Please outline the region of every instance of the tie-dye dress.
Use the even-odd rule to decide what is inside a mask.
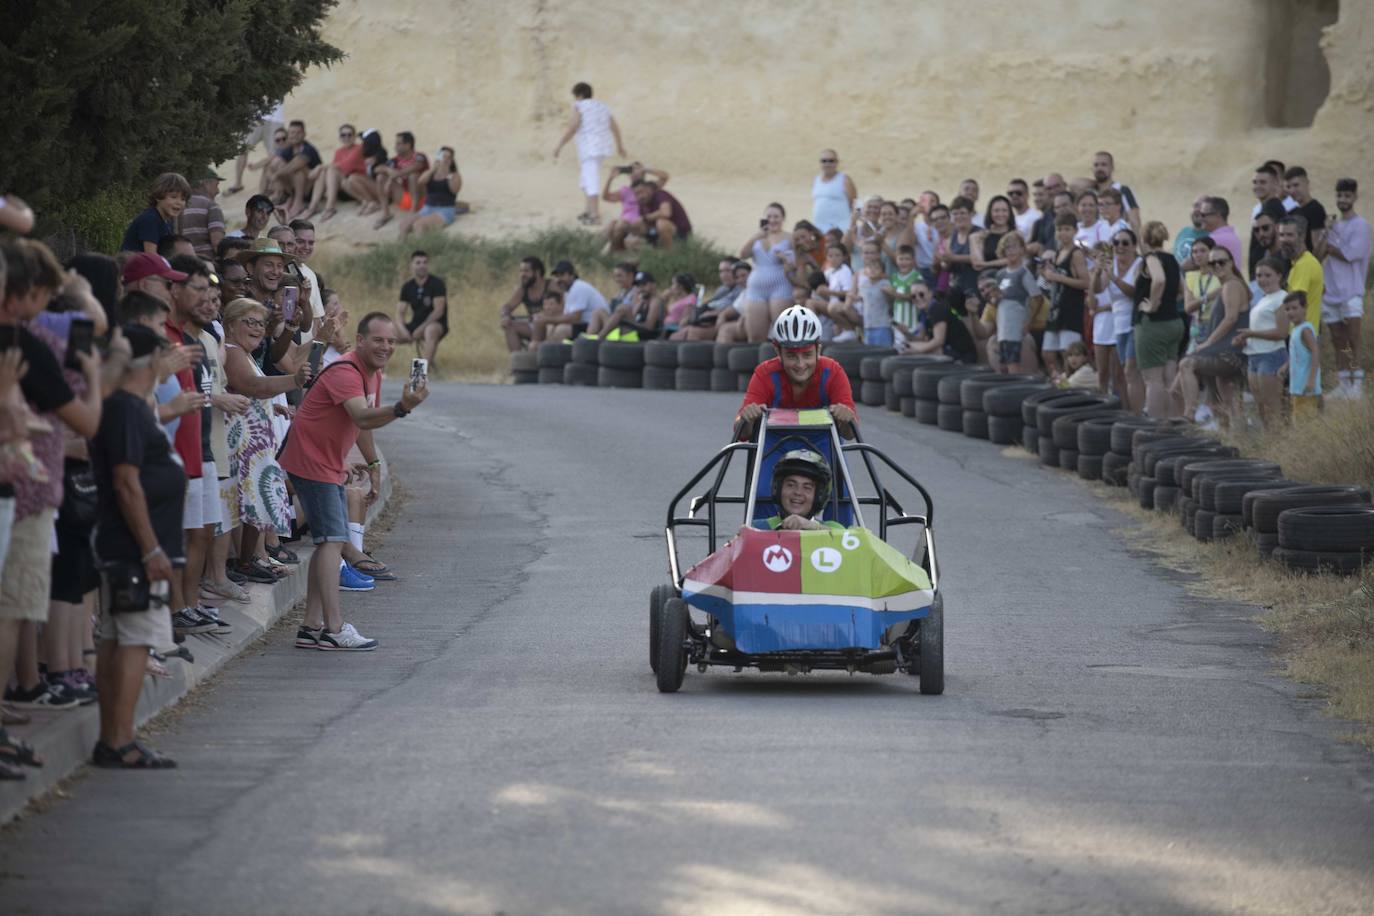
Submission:
[[[231,518],[260,530],[271,530],[282,536],[290,534],[290,504],[286,484],[286,475],[276,460],[278,445],[273,426],[272,399],[249,398],[250,406],[244,413],[228,416],[226,426],[229,454],[228,478],[223,482],[223,496],[228,508],[236,510]],[[249,356],[249,362],[258,376],[264,376],[256,362]],[[226,348],[242,349],[233,344],[226,342]]]

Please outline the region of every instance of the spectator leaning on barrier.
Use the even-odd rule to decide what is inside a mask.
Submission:
[[[149,206],[135,217],[126,229],[120,250],[139,252],[157,252],[159,244],[164,237],[175,233],[174,224],[185,208],[191,195],[191,188],[185,178],[175,173],[164,173],[154,180],[149,193]]]
[[[398,403],[379,407],[381,373],[397,343],[394,321],[382,312],[372,312],[359,322],[354,350],[324,370],[309,389],[300,406],[280,458],[304,507],[316,548],[310,562],[305,618],[295,641],[300,648],[365,651],[377,648],[378,641],[361,636],[353,625],[342,621],[338,598],[343,543],[349,542],[349,520],[344,485],[348,478],[347,455],[356,442],[370,468],[380,466],[371,431],[406,415],[425,401],[429,391],[423,384],[416,390],[408,380]]]

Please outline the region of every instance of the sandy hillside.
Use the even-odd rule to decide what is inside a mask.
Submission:
[[[1374,6],[1335,1],[1213,0],[1204,14],[1187,4],[1110,1],[1029,4],[990,0],[977,4],[859,2],[846,7],[814,2],[693,2],[397,0],[386,4],[342,0],[327,25],[326,36],[350,55],[340,66],[312,72],[287,102],[287,116],[304,118],[326,157],[332,151],[337,123],[415,132],[422,150],[454,145],[474,212],[450,230],[496,236],[550,223],[571,224],[580,207],[572,146],[556,164],[550,156],[567,116],[572,82],[587,79],[616,113],[632,156],[665,169],[700,232],[732,248],[748,236],[764,203],[780,199],[794,217],[810,214],[809,190],[819,148],[834,145],[862,194],[912,195],[929,186],[947,197],[966,175],[982,181],[984,201],[1014,175],[1086,174],[1093,150],[1113,149],[1121,178],[1134,187],[1148,217],[1179,227],[1195,192],[1221,193],[1247,218],[1250,170],[1269,156],[1308,166],[1319,198],[1330,204],[1334,180],[1347,174],[1374,188]],[[349,208],[320,229],[326,248],[365,245],[394,231],[375,232]],[[240,213],[243,194],[224,201],[227,214]],[[1274,126],[1306,121],[1315,110],[1311,127]],[[1323,68],[1328,68],[1330,91],[1323,96]]]

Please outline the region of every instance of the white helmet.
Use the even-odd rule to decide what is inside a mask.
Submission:
[[[773,323],[769,339],[779,347],[803,347],[821,342],[821,325],[817,316],[811,309],[798,305],[794,305],[785,309]]]

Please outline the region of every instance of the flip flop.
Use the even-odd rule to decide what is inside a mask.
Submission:
[[[384,564],[369,557],[368,559],[352,564],[356,570],[378,581],[397,581],[398,577]]]

